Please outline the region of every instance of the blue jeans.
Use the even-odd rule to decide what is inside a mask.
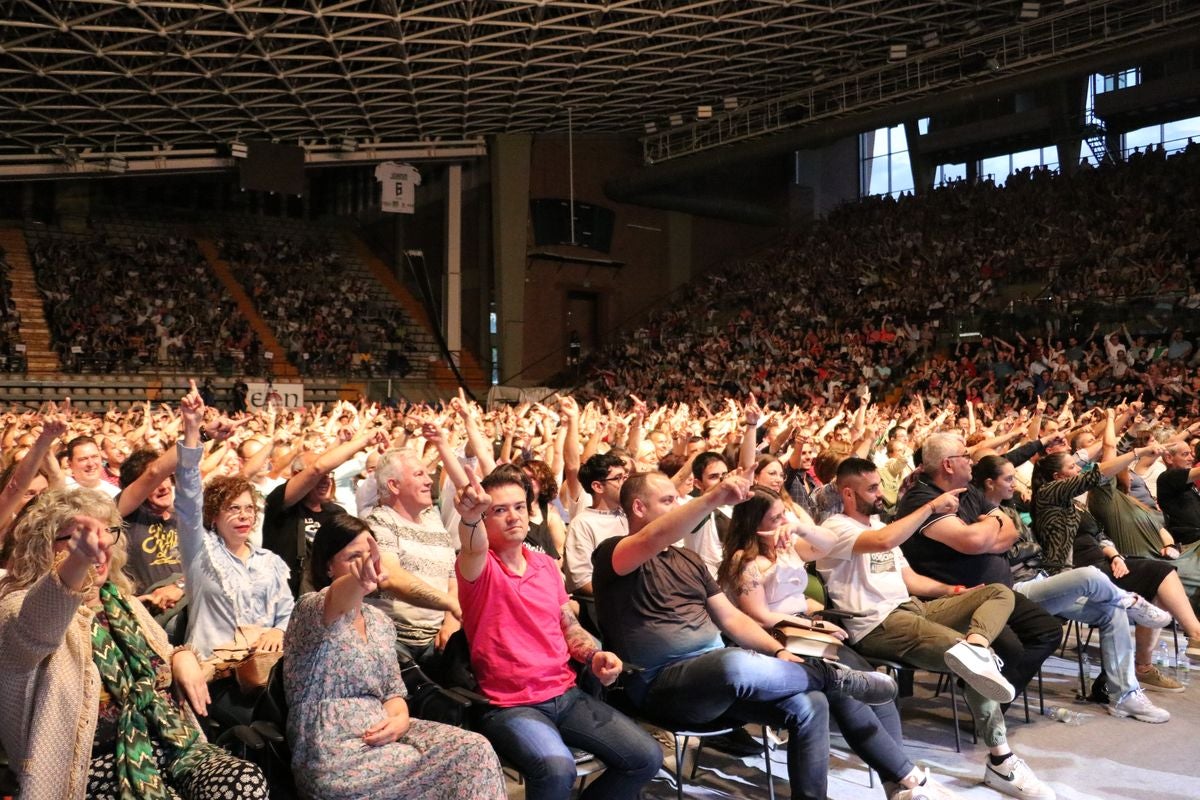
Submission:
[[[513,764],[526,778],[526,800],[564,800],[569,797],[576,779],[576,764],[569,747],[576,747],[590,752],[607,766],[602,776],[588,786],[579,800],[635,800],[641,789],[662,767],[663,753],[658,743],[637,724],[610,706],[573,687],[561,696],[538,704],[494,709],[483,715],[480,730],[492,743],[498,753]]]
[[[1128,593],[1118,587],[1102,572],[1094,567],[1080,567],[1044,578],[1016,583],[1013,588],[1052,614],[1100,628],[1101,657],[1110,695],[1114,702],[1121,700],[1129,693],[1139,688],[1135,672],[1133,638],[1130,634],[1128,616],[1122,604]]]
[[[813,658],[800,665],[733,647],[715,650],[668,665],[652,680],[645,695],[643,707],[683,724],[708,722],[721,717],[788,728],[788,772],[793,800],[825,800],[830,752],[829,719],[831,712],[851,748],[887,781],[896,783],[914,768],[897,742],[867,705],[833,691],[832,667]]]

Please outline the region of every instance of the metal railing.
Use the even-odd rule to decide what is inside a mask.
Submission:
[[[1097,50],[1107,50],[1119,44],[1140,41],[1156,33],[1177,32],[1183,24],[1200,22],[1200,4],[1178,0],[1106,0],[1064,6],[1057,12],[1001,30],[984,33],[936,48],[923,49],[906,59],[815,84],[809,88],[748,105],[688,125],[676,126],[641,138],[644,164],[649,165],[828,120],[916,99],[959,86],[1012,76]]]

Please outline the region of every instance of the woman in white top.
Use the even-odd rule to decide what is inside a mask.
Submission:
[[[785,620],[797,622],[793,616],[822,610],[822,604],[806,596],[810,578],[805,566],[827,547],[832,547],[834,536],[823,529],[810,523],[791,521],[784,499],[777,491],[757,485],[749,500],[734,507],[731,523],[723,545],[724,555],[718,574],[718,582],[739,608],[767,628]]]

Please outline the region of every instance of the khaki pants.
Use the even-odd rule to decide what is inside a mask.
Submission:
[[[898,660],[919,668],[940,671],[946,671],[944,655],[949,648],[972,633],[981,635],[991,642],[999,635],[1013,610],[1014,598],[1011,589],[1000,584],[991,584],[965,593],[926,601],[911,598],[886,617],[881,624],[864,636],[855,646],[863,655]],[[989,747],[1001,746],[1006,740],[1006,729],[1000,704],[983,697],[968,686],[963,694],[975,717],[976,731]]]

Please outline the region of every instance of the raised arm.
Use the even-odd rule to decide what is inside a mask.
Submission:
[[[0,528],[0,544],[4,540],[10,520],[22,506],[26,492],[39,471],[43,460],[51,451],[54,441],[68,431],[66,422],[58,417],[48,417],[45,421],[41,432],[28,451],[15,468],[9,481],[0,492],[0,520],[3,524]]]
[[[175,509],[177,517],[178,543],[180,556],[186,571],[203,550],[202,489],[200,461],[202,450],[200,446],[200,432],[205,407],[193,379],[190,390],[179,402],[183,426],[183,437],[176,445],[178,465],[176,473],[176,488]]]
[[[284,491],[283,508],[291,507],[302,500],[321,480],[324,475],[339,466],[362,450],[381,439],[383,433],[373,430],[368,430],[354,438],[325,451],[308,466],[288,480]]]
[[[576,498],[581,496],[583,489],[578,477],[581,461],[580,457],[579,426],[580,413],[578,405],[574,398],[569,396],[565,396],[560,399],[560,411],[566,418],[566,436],[563,448],[563,465],[564,487],[569,498]]]
[[[457,492],[455,496],[454,505],[460,516],[458,527],[460,549],[457,558],[458,571],[466,581],[470,582],[479,577],[485,567],[488,550],[488,539],[484,522],[484,516],[491,507],[492,501],[473,472],[469,476],[469,484]]]
[[[692,530],[710,513],[723,505],[740,503],[750,497],[751,487],[750,480],[741,474],[731,472],[714,489],[675,508],[648,524],[638,532],[621,538],[613,550],[612,560],[614,571],[619,575],[628,575],[684,534]]]
[[[444,431],[430,421],[422,426],[422,435],[426,442],[433,444],[438,453],[446,474],[457,491],[468,484],[467,470],[461,464],[448,442]]]

